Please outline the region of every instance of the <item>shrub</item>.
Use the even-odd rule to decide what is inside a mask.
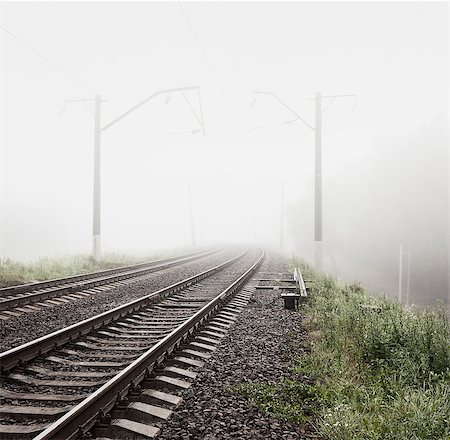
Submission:
[[[303,375],[306,382],[284,381],[276,386],[261,384],[243,384],[234,389],[248,398],[263,411],[290,420],[313,423],[324,438],[332,440],[450,440],[450,328],[448,315],[444,309],[405,310],[401,305],[389,300],[369,295],[359,284],[339,285],[333,277],[316,273],[308,266],[294,262],[293,267],[301,267],[304,278],[312,280],[312,287],[304,311],[307,317],[305,324],[310,334],[302,355],[293,367],[295,373]]]

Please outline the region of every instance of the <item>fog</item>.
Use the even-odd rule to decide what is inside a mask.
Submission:
[[[402,293],[409,286],[410,302],[423,304],[449,299],[448,82],[448,2],[2,2],[0,28],[2,88],[1,107],[1,200],[0,257],[27,260],[48,256],[92,252],[94,132],[94,97],[101,95],[101,127],[160,90],[200,87],[159,94],[101,133],[101,252],[123,252],[147,255],[162,249],[185,248],[194,244],[198,247],[241,242],[261,244],[314,263],[314,138],[315,94],[352,96],[322,100],[323,221],[322,268],[347,282],[359,281],[374,292],[396,296],[399,288],[400,245],[403,249]]]

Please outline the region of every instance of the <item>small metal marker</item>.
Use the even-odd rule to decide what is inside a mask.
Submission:
[[[294,271],[294,280],[295,280],[300,291],[300,295],[303,297],[307,297],[307,291],[303,277],[299,268],[296,268]]]
[[[295,281],[296,285],[296,293],[282,293],[281,296],[284,301],[284,308],[290,310],[297,310],[299,305],[300,299],[302,297],[306,297],[307,295],[306,287],[300,270],[299,268],[295,268],[293,276],[293,280]]]

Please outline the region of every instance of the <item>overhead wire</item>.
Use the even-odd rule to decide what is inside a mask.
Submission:
[[[182,13],[201,52],[210,69],[213,76],[216,81],[221,92],[229,99],[229,95],[226,89],[223,87],[222,82],[219,78],[209,57],[195,29],[188,15],[181,2],[179,1],[177,2]],[[235,113],[231,112],[232,116],[235,120],[238,130],[244,135],[244,130],[240,122],[236,117]],[[236,70],[236,64],[229,50],[227,51],[230,57],[233,62],[234,67]],[[224,34],[223,29],[222,27],[222,31]]]
[[[194,28],[181,2],[179,1],[177,2],[182,13],[200,49],[210,69],[220,88],[223,92],[223,88],[220,81],[210,60],[199,38],[196,33]]]
[[[221,31],[224,39],[226,43],[228,43],[228,39],[224,28],[217,14],[213,4],[211,4],[216,20],[218,27]],[[228,44],[226,44],[226,51],[232,61],[235,71],[240,71],[236,73],[243,79],[243,75],[232,54],[228,47]],[[242,129],[243,134],[246,135],[257,129],[272,127],[271,126],[280,124],[279,122],[274,124],[265,124],[256,126],[249,129]],[[297,121],[295,120],[300,120],[304,123],[311,128],[309,123],[306,122],[303,118],[296,114],[296,118],[294,120],[280,123],[282,124],[291,123]],[[254,97],[249,107],[253,107],[256,101],[256,97]],[[289,108],[291,112],[296,113],[291,109]]]
[[[58,15],[61,19],[73,27],[82,37],[88,41],[91,41],[91,39],[74,23],[70,20],[63,14],[59,11],[49,2],[43,2],[42,4],[44,5],[51,10],[54,14]]]
[[[22,39],[16,35],[0,24],[0,28],[26,48],[45,61],[59,71],[64,75],[80,86],[91,92],[92,94],[96,94],[91,88],[79,80],[46,56],[39,51],[34,48]]]
[[[113,64],[115,63],[114,56],[107,46],[107,48],[100,46],[98,41],[94,40],[85,33],[79,26],[58,10],[48,2],[42,2],[42,4],[46,6],[50,10],[61,19],[72,27],[78,34],[82,36],[84,40],[88,43],[89,47],[91,47],[93,43],[97,48],[103,52],[107,52],[107,55],[110,63]]]
[[[68,19],[66,15],[62,13],[48,2],[41,3],[46,6],[50,10],[61,19],[72,27],[78,34],[82,36],[85,41],[91,46],[93,41],[90,37],[83,32],[77,24],[75,24],[72,20]],[[111,55],[111,52],[107,49],[109,61],[112,65],[115,63],[114,56]],[[107,102],[118,112],[123,112],[123,109],[120,108],[115,104],[111,102]],[[94,114],[91,108],[85,103],[82,103],[86,106],[90,113]],[[98,50],[100,47],[97,41],[94,40],[94,44],[97,46]],[[104,50],[104,48],[101,49]]]
[[[189,100],[188,99],[185,94],[183,90],[182,91],[180,87],[180,90],[183,97],[188,104],[195,116],[198,121],[202,126],[203,124],[203,123],[201,119],[198,115],[196,111]]]
[[[391,48],[387,51],[386,56],[387,61],[390,63],[393,59],[398,53],[402,49],[398,46],[406,39],[408,33],[416,20],[428,2],[427,0],[420,2],[414,14],[410,14],[409,18],[402,23],[402,26],[397,26],[398,31],[397,36],[397,44],[393,45],[391,44]]]
[[[336,97],[335,97],[331,98],[331,99],[322,111],[322,113],[323,115],[326,111],[331,105],[334,101],[335,101]]]

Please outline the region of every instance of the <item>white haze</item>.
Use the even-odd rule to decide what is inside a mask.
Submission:
[[[185,2],[1,2],[2,117],[0,257],[28,260],[44,256],[91,252],[93,164],[93,104],[63,103],[67,100],[103,96],[102,119],[104,125],[158,90],[199,85],[206,135],[187,102],[201,112],[195,91],[158,96],[102,134],[102,250],[148,254],[158,249],[191,246],[188,188],[191,184],[196,242],[202,246],[214,243],[251,242],[280,247],[280,193],[284,183],[285,213],[284,250],[313,261],[314,134],[271,96],[252,95],[257,89],[274,93],[314,126],[314,94],[357,94],[356,108],[353,98],[336,99],[323,115],[324,268],[348,280],[359,280],[376,291],[396,292],[399,244],[415,247],[412,266],[420,268],[414,296],[447,297],[448,279],[448,9],[447,2]]]

